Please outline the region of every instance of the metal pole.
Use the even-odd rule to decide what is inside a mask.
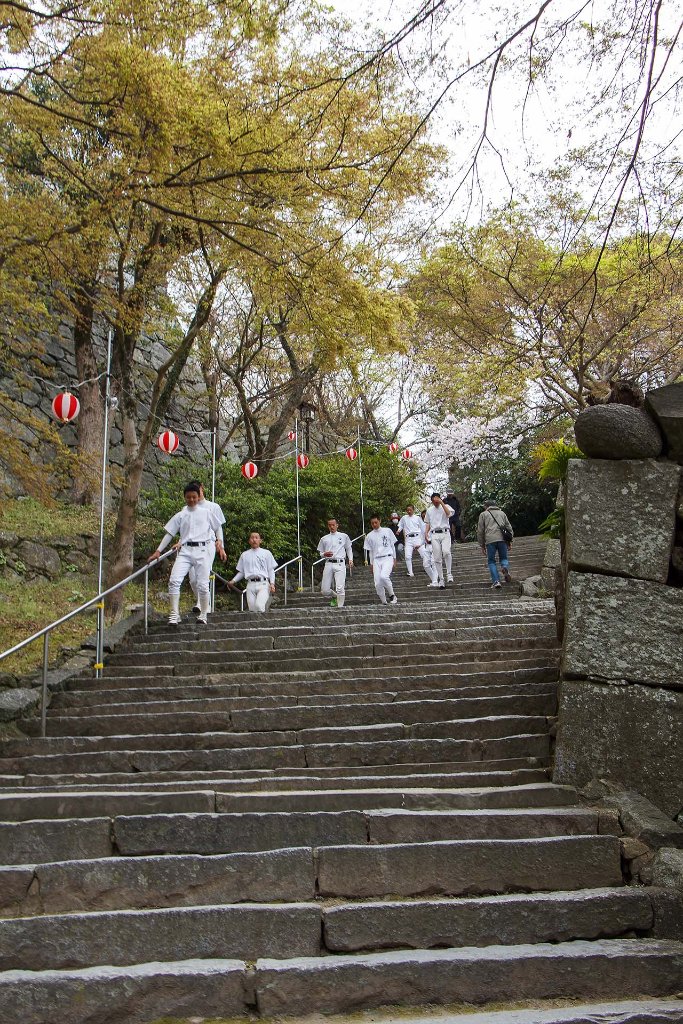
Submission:
[[[49,632],[44,634],[43,653],[42,684],[41,719],[41,737],[45,738],[46,734],[47,698],[47,682],[48,668],[49,646]]]
[[[295,464],[296,486],[297,535],[297,551],[299,558],[299,590],[303,590],[302,564],[301,557],[300,509],[299,476],[299,466],[298,462],[299,448],[299,423],[298,416],[295,420]]]
[[[103,584],[105,504],[108,451],[109,418],[110,398],[111,367],[113,336],[113,330],[110,326],[108,334],[107,353],[107,365],[105,381],[105,398],[103,443],[101,477],[98,576],[98,593],[102,592]],[[102,674],[104,625],[104,607],[98,607],[97,622],[96,651],[96,678],[101,678]]]
[[[365,535],[366,531],[364,513],[364,503],[363,486],[362,465],[361,442],[360,426],[358,426],[357,435],[357,445],[358,453],[359,471],[360,493],[361,512],[362,522],[362,530]]]
[[[144,632],[146,636],[148,633],[148,604],[149,582],[149,572],[147,571],[144,576]]]
[[[285,566],[284,573],[284,605],[287,606],[287,598],[288,576],[288,568],[289,567]]]
[[[212,433],[212,467],[211,490],[211,502],[215,501],[216,458],[217,438],[217,428],[214,427]],[[215,610],[216,577],[212,572],[210,582],[210,605],[212,614]]]

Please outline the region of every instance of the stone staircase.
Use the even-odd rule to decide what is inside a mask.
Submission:
[[[349,584],[347,608],[332,611],[319,595],[300,594],[265,617],[218,611],[204,631],[188,620],[175,630],[161,623],[133,636],[109,658],[103,680],[79,677],[51,701],[47,738],[5,740],[0,747],[0,1019],[25,1024],[146,1024],[164,1019],[352,1013],[395,1004],[401,1020],[436,1020],[436,1012],[405,1007],[490,1005],[464,1021],[500,1024],[683,1021],[683,944],[652,937],[655,914],[652,890],[624,885],[618,824],[615,813],[581,803],[573,790],[550,782],[558,655],[552,606],[547,601],[519,600],[516,585],[491,593],[481,555],[469,544],[457,548],[456,585],[432,591],[416,560],[414,581],[399,566],[394,576],[399,606],[380,607],[367,570],[359,566]],[[533,538],[516,543],[512,570],[517,578],[539,572],[543,545]],[[492,1005],[533,1003],[533,1011]]]

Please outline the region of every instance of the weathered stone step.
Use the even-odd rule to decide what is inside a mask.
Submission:
[[[29,792],[20,790],[0,793],[0,821],[26,821],[40,819],[108,816],[140,814],[288,810],[340,810],[385,807],[401,807],[405,809],[462,809],[514,807],[555,807],[576,805],[577,801],[574,788],[550,784],[507,787],[462,788],[388,788],[319,790],[313,779],[309,786],[287,792],[241,793],[223,793],[220,783],[215,789],[156,792],[152,790],[87,791]]]
[[[321,682],[320,692],[301,695],[273,695],[240,697],[230,694],[236,687],[231,684],[213,684],[160,687],[135,687],[129,690],[121,689],[96,691],[84,690],[65,691],[53,695],[48,714],[64,712],[70,715],[86,715],[100,712],[116,714],[121,706],[135,708],[140,706],[161,707],[165,704],[173,704],[176,710],[195,710],[198,703],[220,701],[234,711],[249,711],[263,709],[342,705],[410,703],[420,704],[432,701],[500,698],[504,701],[518,697],[552,697],[556,701],[557,683],[544,684],[496,685],[461,686],[454,688],[390,690],[348,693],[329,693]],[[421,681],[415,678],[415,686],[420,687]]]
[[[598,834],[598,814],[591,809],[565,808],[529,808],[525,809],[491,809],[483,811],[408,811],[393,809],[312,813],[303,811],[227,814],[193,814],[116,817],[113,827],[114,840],[120,853],[134,856],[153,853],[190,853],[251,852],[288,846],[353,845],[363,843],[385,845],[472,839],[505,839]]]
[[[26,756],[30,754],[123,749],[206,749],[275,746],[295,744],[347,742],[438,737],[458,739],[475,739],[547,732],[547,716],[504,714],[476,718],[452,719],[407,723],[401,721],[398,705],[394,713],[384,716],[385,722],[334,724],[291,729],[265,722],[266,731],[241,731],[229,712],[197,714],[191,712],[80,717],[51,717],[49,737],[6,742],[1,747],[3,756]]]
[[[434,951],[394,952],[300,959],[289,962],[259,961],[256,965],[255,985],[259,1012],[264,1015],[341,1012],[390,1004],[407,1005],[456,1002],[481,1003],[497,1000],[553,998],[570,996],[581,998],[623,997],[641,995],[669,995],[678,991],[683,965],[683,944],[669,941],[618,939],[547,944],[450,949]]]
[[[182,908],[107,911],[33,917],[0,921],[0,970],[45,970],[185,959],[317,956],[322,952],[345,953],[369,950],[458,946],[512,945],[622,936],[629,932],[649,929],[654,921],[651,899],[642,889],[619,889],[426,901],[349,904],[327,907],[314,903],[205,905]]]
[[[647,932],[653,925],[654,915],[650,895],[643,889],[622,887],[615,889],[593,889],[562,892],[505,895],[470,898],[406,901],[357,902],[326,907],[323,911],[323,947],[333,953],[348,953],[387,949],[426,949],[442,947],[504,945],[626,936],[638,931]]]
[[[11,971],[0,974],[0,1016],[27,1024],[90,1024],[102,1018],[102,1008],[107,1007],[107,1024],[147,1024],[162,1017],[185,1018],[201,1016],[220,1018],[243,1015],[256,1005],[261,1016],[290,1014],[346,1012],[390,1004],[404,1005],[501,1002],[558,998],[606,999],[670,995],[678,990],[683,963],[683,945],[672,941],[615,939],[551,944],[479,947],[426,951],[404,951],[302,958],[285,961],[262,959],[249,971],[242,960],[201,960],[38,972]]]
[[[216,810],[220,812],[309,811],[333,811],[387,807],[400,807],[407,810],[474,809],[494,808],[569,807],[577,804],[577,796],[573,787],[557,786],[551,783],[543,783],[504,787],[464,788],[453,789],[441,788],[373,788],[364,790],[359,788],[318,789],[316,784],[311,784],[306,788],[275,792],[223,792],[217,786],[216,797]]]
[[[0,868],[0,912],[9,917],[119,909],[137,909],[241,902],[310,901],[319,890],[324,898],[362,899],[490,895],[514,892],[562,891],[622,887],[619,839],[609,836],[538,839],[459,841],[392,846],[362,846],[329,848],[293,847],[252,853],[121,856],[67,860]],[[347,866],[362,874],[344,873]]]
[[[442,1012],[425,1008],[424,1015],[418,1008],[414,1012],[406,1011],[395,1017],[390,1011],[382,1014],[382,1024],[683,1024],[683,1002],[679,999],[644,999],[620,1000],[615,1002],[585,1003],[561,1007],[554,1000],[551,1008],[545,1008],[536,1001],[536,1007],[487,1010],[483,1012],[473,1012],[446,1009]],[[364,1024],[372,1019],[359,1012],[354,1018],[356,1024]],[[329,1024],[340,1024],[339,1018],[330,1017]]]
[[[0,759],[0,771],[42,774],[84,772],[129,772],[193,770],[213,771],[226,769],[352,766],[438,761],[479,761],[521,757],[534,757],[545,761],[549,756],[549,736],[542,734],[471,740],[434,739],[397,739],[375,742],[299,744],[270,747],[252,747],[199,750],[105,750],[93,752],[33,755]]]
[[[332,775],[330,769],[288,770],[282,773],[266,770],[252,772],[186,772],[116,773],[85,775],[14,776],[13,790],[24,792],[32,788],[46,791],[52,786],[57,791],[107,789],[117,785],[130,792],[137,787],[163,791],[186,787],[192,789],[220,786],[224,791],[245,789],[256,790],[297,790],[307,783],[321,789],[384,787],[426,786],[431,788],[508,786],[546,782],[550,770],[546,767],[528,767],[526,759],[504,761],[450,765],[445,764],[440,775],[434,771],[442,766],[428,765],[370,766],[359,770],[366,774],[354,775],[339,769]],[[395,768],[404,768],[412,774],[399,773]],[[500,769],[501,764],[513,765],[505,770]]]
[[[382,665],[427,664],[472,662],[478,644],[454,641],[419,641],[407,644],[402,637],[400,642],[356,643],[333,646],[299,645],[292,654],[287,654],[287,662],[290,669],[304,668],[311,663],[312,668],[354,667],[367,658],[377,659]],[[172,648],[142,656],[133,651],[110,655],[106,663],[108,667],[136,667],[146,672],[152,667],[176,666],[176,674],[194,674],[198,669],[191,659],[182,659],[182,651]],[[283,651],[234,649],[218,650],[209,642],[201,656],[202,671],[207,675],[213,665],[253,665],[256,671],[261,666],[282,663]],[[557,655],[557,645],[548,638],[525,640],[511,646],[512,654],[505,650],[492,649],[489,641],[481,641],[482,660],[493,664],[501,660],[514,660],[535,652]],[[186,670],[178,673],[177,668]]]

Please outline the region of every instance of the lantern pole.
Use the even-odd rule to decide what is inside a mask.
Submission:
[[[357,444],[359,467],[360,499],[361,506],[362,528],[363,535],[366,531],[365,527],[364,506],[363,485],[362,466],[361,439],[360,426],[357,427]]]
[[[109,414],[111,398],[111,367],[113,336],[113,330],[110,326],[108,333],[107,346],[107,366],[105,380],[105,399],[101,477],[98,576],[98,594],[102,593],[103,587],[105,505],[109,434]],[[96,648],[96,661],[95,666],[96,678],[102,678],[104,637],[104,602],[100,601],[97,608]]]
[[[215,502],[216,459],[217,439],[217,426],[212,429],[212,465],[211,488],[211,501]],[[210,598],[211,612],[215,612],[215,592],[216,580],[215,573],[212,571],[210,575]]]
[[[300,507],[299,474],[299,422],[298,417],[295,420],[295,465],[296,487],[297,534],[297,546],[298,562],[299,590],[303,590],[303,575],[301,555]]]

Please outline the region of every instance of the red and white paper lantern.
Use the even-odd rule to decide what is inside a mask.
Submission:
[[[354,461],[358,457],[358,453],[356,449],[352,447],[348,447],[345,452],[346,458],[350,460],[350,461]]]
[[[395,454],[399,449],[399,445],[395,442],[391,442],[388,446],[388,450],[393,454]]]
[[[296,432],[292,430],[291,432],[290,430],[287,436],[290,441],[295,441],[296,439]]]
[[[167,454],[172,454],[179,448],[179,436],[169,429],[160,434],[156,443],[160,450]]]
[[[302,453],[297,456],[297,463],[300,469],[305,469],[309,464],[310,460],[308,454]]]
[[[405,460],[409,460],[411,459],[413,455],[412,450],[411,450],[407,448],[402,452],[402,458]]]
[[[258,472],[258,468],[256,464],[252,461],[248,461],[241,466],[241,472],[244,477],[249,480],[253,479],[257,476]]]
[[[68,423],[78,416],[80,409],[80,402],[74,395],[68,392],[62,392],[55,397],[52,402],[52,408],[54,416],[62,423]]]

